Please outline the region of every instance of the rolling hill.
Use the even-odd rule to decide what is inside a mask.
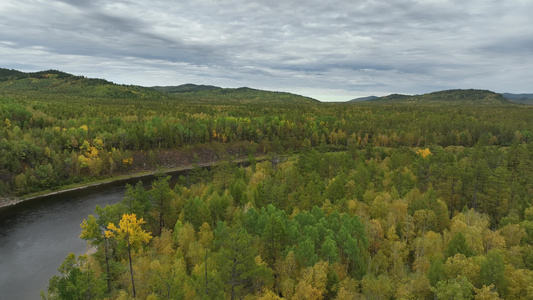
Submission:
[[[164,99],[188,103],[205,104],[247,104],[258,103],[281,104],[303,104],[320,103],[315,99],[290,93],[261,90],[247,87],[235,88],[225,88],[209,85],[186,84],[175,86],[160,86],[148,87],[116,84],[106,80],[73,75],[57,70],[50,70],[35,72],[23,72],[16,70],[0,68],[0,92],[5,96],[26,96],[53,97],[58,94],[64,96],[77,97],[120,99],[144,99],[151,100]],[[353,99],[349,103],[374,104],[411,104],[434,105],[509,105],[513,103],[533,104],[533,94],[514,94],[508,93],[500,94],[486,90],[466,89],[455,89],[435,92],[421,95],[415,95],[393,94],[381,97],[372,96]]]
[[[512,102],[526,104],[533,105],[533,94],[517,94],[507,93],[503,93],[502,96]]]
[[[225,88],[208,85],[185,84],[177,86],[157,86],[152,88],[158,91],[169,94],[181,100],[199,102],[229,102],[233,104],[248,104],[253,102],[284,103],[318,103],[319,101],[315,99],[294,94],[285,92],[266,91],[247,87],[233,88]]]
[[[199,85],[188,83],[190,84],[185,84],[177,86],[156,86],[152,87],[152,88],[165,93],[177,93],[196,92],[200,92],[205,91],[223,89],[220,87],[209,85]]]
[[[355,98],[351,100],[347,101],[350,102],[355,102],[366,101],[373,100],[379,98],[378,96],[373,96],[374,95],[370,96],[362,97]]]
[[[439,91],[420,95],[412,95],[392,94],[387,96],[370,99],[363,103],[382,104],[406,104],[429,105],[488,105],[495,106],[510,105],[514,104],[500,94],[487,90],[465,89],[458,89],[454,90]]]
[[[131,85],[121,85],[102,79],[87,78],[83,76],[78,76],[55,70],[50,70],[26,73],[15,70],[0,69],[0,91],[4,95],[27,95],[43,97],[50,97],[58,94],[67,95],[74,97],[119,98],[136,98],[157,99],[163,97],[164,94],[153,89]]]
[[[214,86],[189,84],[177,86],[167,86],[145,87],[133,85],[121,85],[102,79],[87,78],[82,76],[78,76],[55,70],[50,70],[30,73],[0,68],[0,92],[4,95],[29,95],[43,97],[47,97],[59,94],[77,97],[124,99],[166,99],[193,103],[206,104],[215,102],[219,104],[228,103],[234,104],[265,103],[293,104],[298,103],[317,103],[318,100],[290,93],[259,90],[246,87],[238,88],[223,88]]]

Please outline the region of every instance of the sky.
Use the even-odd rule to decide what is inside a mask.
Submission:
[[[52,69],[93,78],[102,78],[121,84],[148,86],[178,85],[188,83],[214,85],[224,87],[248,87],[267,90],[291,92],[324,101],[343,101],[371,95],[381,96],[393,93],[418,94],[450,89],[486,89],[497,92],[533,93],[533,83],[533,0],[363,0],[342,1],[308,0],[194,0],[188,1],[158,0],[0,0],[0,67],[30,72]]]

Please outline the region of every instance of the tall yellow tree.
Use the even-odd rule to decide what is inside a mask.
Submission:
[[[125,242],[128,251],[128,255],[132,285],[132,294],[135,299],[135,288],[131,252],[143,244],[148,243],[152,238],[151,234],[142,229],[141,225],[146,222],[142,219],[137,219],[136,215],[133,213],[131,214],[124,214],[119,222],[119,227],[112,223],[109,223],[108,228],[105,232],[106,238],[114,238],[120,242]]]

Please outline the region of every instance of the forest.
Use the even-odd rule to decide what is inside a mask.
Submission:
[[[106,81],[74,76],[57,71],[26,73],[2,69],[0,83],[0,197],[7,199],[60,189],[72,184],[85,184],[99,179],[160,169],[149,190],[139,184],[128,187],[121,203],[97,208],[81,224],[80,235],[93,249],[80,257],[70,253],[42,295],[43,299],[459,299],[533,299],[533,175],[532,106],[510,103],[497,93],[477,90],[454,90],[409,97],[396,95],[363,102],[323,103],[293,94],[248,89],[225,89],[200,86],[157,88],[117,85]],[[188,165],[193,169],[173,183],[163,170]],[[216,163],[211,170],[199,167],[205,163]]]

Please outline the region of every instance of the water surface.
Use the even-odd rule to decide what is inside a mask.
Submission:
[[[40,299],[39,294],[41,290],[46,291],[50,277],[60,274],[57,270],[69,253],[82,254],[87,250],[87,242],[79,238],[81,231],[80,225],[89,214],[93,214],[96,205],[103,206],[119,202],[123,197],[126,183],[134,184],[140,180],[136,178],[56,195],[44,197],[24,202],[8,207],[0,208],[0,299]],[[145,176],[142,180],[145,184],[149,184],[154,176]]]

